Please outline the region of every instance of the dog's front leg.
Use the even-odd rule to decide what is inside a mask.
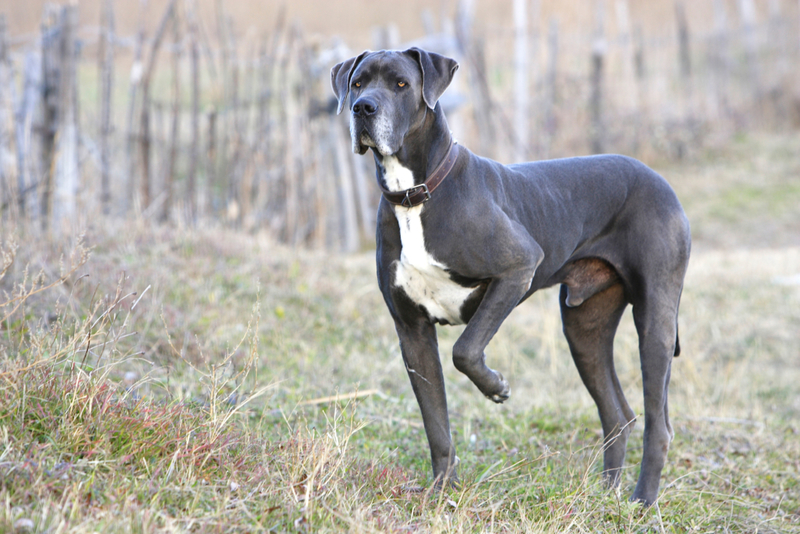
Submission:
[[[485,349],[488,344],[504,320],[530,289],[535,269],[541,259],[537,259],[532,265],[503,274],[492,279],[480,304],[453,348],[453,361],[456,368],[467,376],[486,397],[497,403],[501,403],[509,398],[509,384],[500,373],[488,367],[485,362]]]
[[[446,482],[453,484],[458,481],[455,466],[457,462],[450,432],[446,395],[441,363],[439,357],[437,338],[435,326],[427,320],[421,318],[412,324],[395,321],[403,358],[411,384],[422,414],[424,427],[429,442],[435,487],[440,487]]]

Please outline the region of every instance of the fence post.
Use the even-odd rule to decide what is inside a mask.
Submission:
[[[515,136],[514,157],[517,162],[526,160],[529,144],[529,122],[530,118],[529,75],[530,63],[529,59],[528,0],[513,0],[513,11],[515,35],[514,60],[514,126]]]
[[[243,133],[239,119],[240,107],[240,64],[237,46],[231,20],[224,20],[227,27],[225,34],[227,41],[223,46],[229,51],[225,55],[228,64],[224,71],[229,83],[227,94],[229,104],[224,123],[225,128],[224,139],[224,164],[228,166],[228,171],[224,174],[227,181],[227,193],[228,217],[231,222],[238,224],[242,206],[241,167],[241,154]]]
[[[690,40],[690,33],[683,3],[681,0],[676,0],[675,5],[678,34],[678,47],[679,77],[681,82],[682,98],[682,133],[695,128],[694,123],[696,119],[693,110],[693,88]],[[677,158],[682,160],[688,146],[687,140],[684,135],[679,135],[675,143],[675,147]]]
[[[176,164],[180,134],[180,95],[181,91],[180,74],[181,51],[178,6],[173,10],[172,22],[174,50],[172,56],[173,60],[172,87],[172,118],[170,136],[170,146],[167,166],[164,178],[164,190],[165,198],[161,208],[160,221],[164,222],[168,220],[172,206],[174,191],[174,178],[176,171]]]
[[[111,115],[113,92],[114,48],[114,13],[113,0],[104,0],[102,8],[99,52],[100,90],[99,94],[100,102],[100,127],[99,136],[101,187],[100,197],[103,213],[108,216],[110,210],[111,191],[110,176],[110,151],[109,138],[112,130]]]
[[[147,66],[144,72],[141,84],[142,94],[140,121],[140,150],[142,161],[142,179],[140,184],[141,206],[142,212],[148,209],[151,201],[151,166],[150,162],[151,156],[150,107],[150,85],[158,53],[167,24],[172,17],[174,12],[175,0],[170,0],[155,33]]]
[[[636,83],[634,79],[635,75],[634,69],[635,65],[634,50],[631,33],[631,26],[628,0],[616,0],[615,5],[615,11],[617,23],[618,39],[622,53],[622,78],[619,84],[621,90],[616,91],[623,97],[625,105],[630,109],[636,111],[638,107],[639,102]]]
[[[685,85],[689,82],[692,72],[689,30],[683,2],[679,0],[675,2],[676,20],[678,29],[679,57],[680,73]]]
[[[145,38],[145,24],[147,8],[147,0],[140,0],[140,5],[138,26],[134,48],[134,55],[131,69],[126,126],[125,175],[123,202],[122,209],[126,214],[131,207],[135,196],[136,149],[138,144],[136,125],[136,106],[138,89],[141,83],[143,72],[142,58]]]
[[[728,36],[727,16],[723,0],[714,0],[713,4],[714,14],[714,34],[712,42],[712,71],[713,89],[711,93],[719,117],[725,117],[729,115],[729,107],[728,94],[729,88],[728,79],[729,75]]]
[[[647,81],[647,74],[645,54],[645,44],[641,25],[637,24],[634,29],[633,34],[633,53],[634,83],[636,87],[637,101],[638,107],[635,120],[636,128],[633,144],[634,153],[639,154],[642,149],[642,134],[645,130],[645,125],[649,121],[650,115],[650,110],[649,89]]]
[[[746,60],[747,76],[751,84],[753,104],[757,107],[760,103],[761,91],[760,75],[758,65],[757,51],[756,16],[756,8],[753,0],[739,0],[738,5],[744,34],[745,56]]]
[[[186,17],[189,35],[191,92],[191,139],[187,177],[186,200],[187,218],[192,226],[196,224],[197,210],[197,169],[200,152],[199,148],[200,140],[200,89],[198,28],[196,6],[194,2],[184,4],[184,12]]]
[[[54,163],[55,195],[53,199],[52,228],[57,231],[65,228],[65,223],[72,222],[76,214],[76,205],[80,175],[78,152],[78,94],[76,41],[78,24],[78,5],[66,5],[60,9],[61,31],[59,51],[59,65],[57,126],[58,132],[55,145]]]
[[[7,89],[11,82],[10,69],[7,68],[7,23],[5,14],[0,13],[0,156],[4,161],[6,147],[10,148],[9,137],[6,127],[9,123],[7,113],[9,109],[6,94]],[[0,220],[4,219],[4,214],[7,207],[11,206],[11,191],[6,176],[6,170],[4,162],[0,159]]]
[[[350,151],[338,126],[338,117],[332,115],[329,120],[330,125],[329,130],[334,145],[337,175],[338,175],[339,187],[338,197],[341,203],[338,212],[341,218],[341,225],[344,235],[341,241],[341,249],[346,252],[355,252],[359,245],[359,236],[355,198],[355,192],[353,188],[353,180],[354,174],[350,164]]]
[[[558,44],[558,20],[553,17],[550,21],[548,37],[548,43],[549,55],[546,79],[545,84],[544,123],[544,141],[542,153],[542,157],[546,159],[550,157],[550,152],[553,139],[557,131],[557,126],[555,114],[555,108],[557,92]]]
[[[41,189],[40,212],[42,229],[46,229],[47,222],[52,212],[52,199],[55,179],[54,174],[55,167],[53,163],[58,116],[59,94],[59,76],[58,38],[61,31],[59,25],[57,7],[47,3],[44,11],[41,32],[42,81],[41,90],[42,99],[41,148]]]
[[[591,62],[592,67],[591,80],[590,109],[590,143],[592,153],[597,154],[604,152],[604,136],[602,111],[604,67],[604,59],[606,51],[606,43],[604,33],[604,0],[595,0],[595,30],[594,41],[592,45]]]
[[[627,146],[625,150],[629,150],[633,154],[637,154],[639,149],[639,136],[641,120],[640,100],[638,92],[638,85],[634,71],[635,64],[633,43],[632,42],[628,0],[615,0],[615,11],[617,26],[617,40],[621,49],[622,63],[621,75],[616,82],[616,88],[613,92],[616,97],[617,108],[627,126],[622,128],[624,142]]]
[[[206,155],[207,161],[206,167],[207,177],[207,185],[203,202],[198,202],[198,212],[213,213],[218,209],[212,194],[217,183],[217,139],[218,135],[217,120],[218,115],[216,107],[212,107],[207,113],[208,124],[207,145]]]

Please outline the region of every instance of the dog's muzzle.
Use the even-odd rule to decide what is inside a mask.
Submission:
[[[376,99],[368,96],[362,96],[354,102],[351,111],[350,129],[354,152],[358,154],[364,154],[370,147],[378,150],[385,157],[394,153],[390,139],[392,130],[385,115],[385,111],[381,107]]]

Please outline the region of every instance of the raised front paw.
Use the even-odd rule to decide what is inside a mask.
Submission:
[[[510,390],[509,383],[504,379],[503,375],[499,372],[491,370],[496,375],[496,379],[495,383],[490,391],[483,391],[486,397],[498,404],[502,403],[510,397]]]

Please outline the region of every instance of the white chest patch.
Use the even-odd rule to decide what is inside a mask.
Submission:
[[[446,321],[451,324],[463,324],[460,311],[463,304],[475,289],[461,286],[451,280],[444,264],[438,261],[426,250],[421,219],[421,213],[425,206],[424,204],[411,208],[393,206],[399,224],[402,247],[401,256],[395,271],[395,285],[402,288],[412,301],[424,307],[432,318]],[[393,157],[383,157],[386,186],[394,192],[410,188],[414,185],[412,172],[403,166]]]

